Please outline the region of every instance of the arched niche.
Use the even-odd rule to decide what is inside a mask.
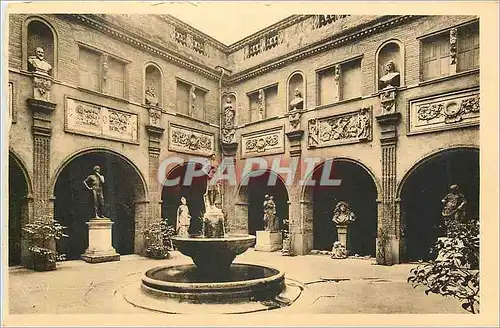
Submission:
[[[287,81],[287,106],[288,110],[296,110],[294,109],[300,110],[305,108],[306,91],[306,87],[304,75],[300,70],[296,72],[292,73],[289,77]],[[302,102],[294,100],[296,98],[295,93],[297,89],[300,93],[300,98],[302,98]]]
[[[233,93],[224,93],[221,97],[221,104],[223,116],[223,120],[222,124],[224,127],[231,128],[235,126],[237,121],[236,102],[236,95]]]
[[[159,66],[154,63],[147,63],[145,67],[145,74],[144,93],[143,102],[148,105],[151,104],[162,108],[163,102],[163,96],[162,92],[163,88],[163,75],[161,70]],[[158,103],[154,105],[154,97],[158,101]],[[154,96],[153,98],[151,94],[151,90]],[[149,91],[149,97],[148,94],[148,89]]]
[[[22,57],[22,66],[23,70],[28,70],[28,57],[36,55],[36,48],[41,47],[44,51],[44,58],[52,67],[51,71],[48,73],[54,77],[57,77],[58,57],[58,49],[57,34],[54,28],[43,18],[36,16],[26,18],[23,27],[23,39],[22,46],[23,50]]]
[[[395,72],[399,73],[399,81],[395,87],[399,87],[404,85],[404,74],[405,70],[404,65],[404,51],[402,43],[398,40],[388,40],[381,45],[377,51],[376,56],[376,89],[377,91],[381,90],[382,86],[380,81],[382,77],[386,76],[386,64],[392,61],[394,65]]]

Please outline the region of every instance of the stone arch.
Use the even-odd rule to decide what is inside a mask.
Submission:
[[[254,234],[258,230],[263,230],[263,222],[261,223],[263,216],[261,208],[263,203],[263,195],[268,194],[274,196],[277,207],[277,212],[276,214],[280,221],[280,227],[283,227],[283,219],[290,217],[289,209],[290,199],[290,191],[284,178],[278,173],[270,169],[261,169],[249,173],[243,177],[236,191],[235,214],[234,222],[231,222],[238,232]],[[267,186],[267,188],[252,188],[252,179],[262,187],[266,178],[268,182],[271,175],[276,175],[276,182],[274,186]],[[249,180],[246,186],[241,182]],[[259,189],[259,193],[254,191]]]
[[[305,74],[300,70],[296,70],[289,75],[286,82],[286,101],[287,111],[289,110],[289,106],[294,96],[294,90],[300,86],[300,90],[302,94],[303,102],[303,109],[305,109],[307,104],[306,100],[307,98],[306,81]]]
[[[465,146],[461,145],[434,151],[422,157],[407,171],[397,188],[397,195],[399,202],[400,214],[399,218],[401,239],[401,262],[433,259],[437,255],[429,251],[437,238],[445,233],[441,212],[443,207],[442,200],[449,191],[449,187],[453,184],[457,184],[467,200],[466,211],[468,218],[479,218],[479,148],[475,146]]]
[[[47,29],[46,32],[50,32],[52,39],[50,43],[50,48],[44,49],[46,59],[52,66],[52,76],[57,79],[58,73],[58,35],[56,30],[51,23],[44,18],[37,16],[28,16],[23,23],[22,32],[22,69],[27,71],[28,67],[28,58],[32,53],[32,49],[28,49],[30,48],[38,46],[37,42],[33,43],[30,39],[30,26],[33,26],[33,24],[39,24]],[[40,40],[39,39],[38,42],[45,43]],[[51,40],[45,40],[46,43]],[[42,32],[43,35],[43,29]]]
[[[8,200],[9,228],[8,232],[9,242],[9,265],[25,265],[28,258],[27,245],[22,239],[22,227],[32,220],[33,215],[32,196],[33,191],[31,178],[24,162],[11,148],[9,150]]]
[[[86,222],[96,215],[93,208],[91,193],[83,186],[83,181],[92,171],[93,165],[99,165],[105,178],[104,191],[104,198],[106,206],[106,214],[114,223],[112,229],[112,240],[114,248],[122,255],[143,253],[144,239],[141,232],[148,219],[147,185],[142,174],[132,161],[117,151],[101,147],[80,150],[67,157],[59,166],[55,172],[51,184],[52,197],[54,204],[54,216],[63,226],[67,226],[67,233],[69,237],[58,242],[57,246],[58,252],[67,254],[67,259],[78,259],[88,246],[88,236]]]
[[[404,44],[398,39],[390,39],[383,42],[378,48],[375,55],[375,90],[379,92],[379,79],[382,77],[385,63],[389,60],[394,60],[396,64],[396,69],[400,74],[400,86],[405,86],[405,55]]]
[[[164,99],[163,95],[164,77],[163,71],[160,66],[156,63],[152,61],[147,61],[144,66],[144,76],[143,95],[145,95],[149,85],[151,84],[154,86],[156,95],[159,102],[157,107],[163,107]],[[143,96],[143,103],[146,103],[145,96]],[[154,80],[159,78],[159,82]]]
[[[378,219],[378,197],[381,193],[381,187],[372,170],[358,160],[344,157],[338,157],[325,160],[316,165],[314,169],[304,181],[300,196],[300,207],[301,225],[303,225],[304,236],[303,253],[307,253],[310,249],[330,250],[337,237],[336,225],[332,223],[333,210],[337,202],[348,201],[357,217],[356,221],[350,225],[350,230],[348,240],[348,249],[354,254],[375,256]],[[322,185],[319,181],[326,164],[331,165],[329,175],[330,179],[340,179],[340,186],[334,186]]]

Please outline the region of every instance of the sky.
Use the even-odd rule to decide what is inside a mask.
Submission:
[[[200,3],[186,3],[182,6],[169,6],[168,11],[163,11],[185,22],[208,35],[225,44],[229,45],[280,20],[293,14],[293,11],[274,10],[272,4],[261,3],[261,10],[245,10],[245,6],[228,3],[229,4],[211,4],[199,2]]]

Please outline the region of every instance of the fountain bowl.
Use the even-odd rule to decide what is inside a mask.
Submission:
[[[171,237],[172,242],[179,252],[187,256],[191,257],[194,263],[202,273],[208,276],[215,276],[227,273],[230,269],[231,264],[237,255],[244,253],[247,249],[255,244],[256,237],[251,235],[229,235],[222,238],[210,238],[199,236],[192,236],[188,237],[176,236]]]

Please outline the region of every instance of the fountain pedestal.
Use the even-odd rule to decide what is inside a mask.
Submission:
[[[278,231],[257,231],[257,240],[255,248],[256,251],[272,252],[278,250],[282,250],[282,233]]]
[[[84,254],[81,255],[81,259],[89,263],[99,263],[113,261],[120,261],[120,256],[112,246],[112,230],[111,230],[113,223],[109,218],[92,218],[86,223],[89,228],[89,245]]]

